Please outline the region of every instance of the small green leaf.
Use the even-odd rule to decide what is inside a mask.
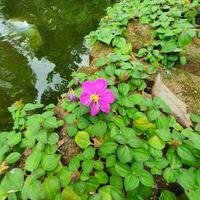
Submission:
[[[153,177],[148,171],[144,171],[140,176],[139,178],[141,183],[145,186],[149,187],[153,187],[154,183],[154,181]]]
[[[79,117],[78,120],[78,128],[81,129],[86,129],[89,125],[90,124],[88,120],[87,119],[83,117]]]
[[[48,136],[48,144],[53,145],[57,143],[59,139],[59,137],[57,133],[50,133]]]
[[[44,154],[46,155],[43,155],[42,163],[40,164],[42,164],[42,168],[47,171],[52,171],[58,166],[61,156],[62,155],[54,154],[50,155]]]
[[[157,135],[155,135],[151,137],[148,141],[149,145],[154,148],[160,150],[162,150],[165,146],[165,142],[160,139]]]
[[[150,155],[148,151],[146,149],[142,148],[136,148],[132,150],[132,152],[134,159],[138,162],[143,162],[147,161],[150,157]]]
[[[118,161],[115,165],[115,169],[118,174],[123,177],[129,176],[128,175],[130,172],[130,167],[128,165],[119,163]]]
[[[95,149],[92,147],[90,146],[86,148],[83,153],[84,158],[88,159],[92,159],[95,155]]]
[[[60,181],[61,186],[65,188],[71,181],[72,175],[72,171],[67,170],[67,168],[63,167],[59,173],[58,172],[58,177]]]
[[[176,181],[176,179],[173,169],[172,169],[168,167],[168,168],[165,169],[163,173],[163,176],[167,183],[172,183]]]
[[[118,85],[118,89],[120,93],[124,96],[126,96],[128,93],[130,89],[129,85],[125,83],[121,83]]]
[[[104,158],[105,158],[112,154],[116,151],[118,146],[117,143],[113,142],[115,141],[110,140],[105,142],[100,146],[99,153],[99,155]]]
[[[38,167],[42,158],[42,152],[40,150],[36,150],[26,159],[25,164],[25,169],[32,172]]]
[[[117,151],[117,155],[120,162],[124,164],[125,163],[130,162],[132,159],[132,152],[131,148],[126,145],[123,145],[119,147]]]
[[[106,184],[108,181],[108,177],[106,173],[102,171],[98,171],[100,172],[96,172],[95,175],[96,178],[99,184]]]
[[[44,199],[54,199],[56,195],[60,192],[61,188],[59,180],[56,176],[47,176],[49,177],[45,178],[44,182],[42,184],[42,190],[44,191],[45,197]]]
[[[171,192],[167,190],[162,190],[161,194],[159,198],[159,200],[177,200],[176,196]]]
[[[10,192],[14,192],[21,191],[23,185],[24,179],[24,172],[22,171],[23,170],[18,168],[14,168],[12,169],[8,172],[6,174],[3,178],[1,182],[0,188],[2,188],[4,192],[8,193]]]
[[[7,164],[12,164],[16,162],[20,159],[21,155],[21,154],[17,152],[13,152],[7,156],[5,161],[6,161]]]
[[[92,135],[95,136],[102,136],[106,133],[107,129],[107,126],[105,122],[101,121],[100,121],[96,123],[95,123],[92,128]]]
[[[127,176],[125,176],[124,182],[125,190],[127,191],[131,191],[138,187],[139,183],[139,178],[132,174],[131,174]]]
[[[80,131],[76,134],[75,139],[75,141],[78,146],[83,149],[87,148],[91,143],[90,141],[90,137],[88,133],[84,131]]]

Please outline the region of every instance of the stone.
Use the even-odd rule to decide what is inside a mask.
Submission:
[[[137,21],[132,20],[128,25],[127,27],[127,31],[125,35],[128,43],[129,41],[132,45],[134,51],[138,51],[142,48],[146,46],[148,46],[152,44],[153,40],[152,29],[150,25],[147,25],[141,24]]]

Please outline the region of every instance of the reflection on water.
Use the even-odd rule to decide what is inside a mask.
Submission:
[[[3,127],[3,124],[8,122],[8,118],[7,107],[12,103],[19,99],[23,98],[25,102],[37,101],[41,101],[45,103],[52,102],[56,102],[56,98],[60,93],[65,92],[65,88],[67,83],[70,78],[70,73],[79,66],[84,65],[88,65],[88,54],[87,49],[83,44],[83,39],[90,31],[95,29],[99,20],[104,15],[104,9],[110,4],[110,0],[83,0],[79,1],[69,0],[18,0],[2,0],[2,4],[5,6],[0,14],[0,96],[0,126]]]

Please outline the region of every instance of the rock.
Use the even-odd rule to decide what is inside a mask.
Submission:
[[[90,64],[90,66],[96,66],[96,61],[100,58],[104,57],[111,53],[113,53],[113,51],[111,47],[100,42],[98,42],[93,46],[91,47],[90,52],[90,57],[91,55],[90,61],[91,59]]]
[[[175,68],[166,73],[167,72],[162,72],[163,81],[166,86],[182,101],[185,102],[188,107],[188,111],[200,115],[200,76],[194,75],[194,74],[184,70],[184,68],[180,69],[181,68]]]
[[[185,54],[187,61],[187,62],[184,66],[184,70],[185,70],[194,74],[200,76],[200,39],[195,38],[191,44],[186,46],[185,49]]]
[[[135,50],[137,51],[145,46],[147,46],[151,45],[153,41],[152,28],[148,25],[140,24],[140,23],[136,21],[132,21],[128,24],[126,36],[127,42],[130,42],[132,44],[133,50]]]
[[[160,97],[170,108],[172,112],[172,114],[176,119],[179,123],[185,127],[189,128],[193,126],[189,115],[187,111],[187,105],[178,98],[177,97],[163,82],[161,77],[159,73],[155,79],[155,82],[152,89],[152,95],[158,97]]]
[[[99,68],[94,66],[86,66],[78,68],[78,70],[76,71],[84,73],[88,75],[92,75],[96,72],[99,71]]]
[[[19,35],[21,35],[23,37],[28,38],[31,47],[36,50],[39,47],[43,44],[43,41],[41,36],[37,28],[34,24],[30,24],[26,22],[28,21],[21,21],[17,19],[11,19],[7,21],[7,23],[11,30]]]

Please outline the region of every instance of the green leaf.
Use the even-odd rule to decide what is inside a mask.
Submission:
[[[44,128],[48,130],[49,129],[53,129],[58,128],[58,125],[56,117],[52,117],[47,119],[44,121],[44,125],[43,123]]]
[[[75,139],[75,141],[78,146],[83,149],[87,148],[91,143],[90,141],[90,137],[88,133],[84,131],[80,131],[76,134]]]
[[[44,107],[44,105],[39,103],[34,104],[30,103],[27,104],[26,103],[23,109],[25,111],[30,111]]]
[[[69,136],[70,137],[71,137],[75,136],[78,131],[77,126],[78,125],[69,124],[67,127],[67,133]]]
[[[113,200],[124,200],[124,194],[120,188],[115,188],[117,187],[113,186],[111,188],[111,194],[113,198]]]
[[[92,147],[90,146],[86,148],[83,153],[84,158],[88,159],[92,159],[95,155],[95,149]]]
[[[60,192],[61,188],[59,180],[56,176],[47,176],[49,177],[45,178],[44,182],[42,184],[42,190],[44,191],[45,197],[44,199],[54,199],[56,195]]]
[[[63,167],[61,170],[60,172],[59,170],[58,177],[60,181],[61,186],[65,188],[71,181],[72,175],[72,171],[67,170],[67,168]]]
[[[90,122],[85,118],[83,117],[79,117],[78,120],[78,128],[81,129],[85,129],[89,126]]]
[[[101,58],[99,58],[96,63],[96,66],[99,67],[103,66],[107,64],[107,59],[103,57]]]
[[[100,121],[96,123],[95,123],[92,128],[92,135],[95,136],[102,136],[106,133],[107,129],[107,126],[105,122],[101,121]]]
[[[57,133],[50,133],[48,136],[48,144],[53,145],[57,143],[59,139],[59,137]]]
[[[17,152],[13,152],[11,153],[7,156],[5,160],[7,164],[12,164],[16,162],[20,159],[21,155],[21,154]]]
[[[178,146],[177,151],[178,154],[182,160],[182,162],[187,164],[191,165],[195,164],[196,160],[196,159],[191,150],[185,145],[180,145],[182,146]]]
[[[125,190],[127,191],[131,191],[138,187],[139,183],[139,178],[132,174],[131,174],[127,176],[125,176],[124,182]]]
[[[1,182],[0,189],[1,187],[3,191],[7,193],[21,191],[23,185],[24,179],[24,173],[22,169],[16,168],[11,169],[8,173],[7,171],[6,175],[3,178]]]
[[[80,197],[76,194],[71,186],[67,186],[69,187],[64,188],[62,192],[62,196],[61,194],[62,197],[62,200],[81,200],[81,197]]]
[[[99,186],[99,184],[97,178],[95,177],[90,176],[89,180],[87,180],[86,185],[86,191],[89,192],[95,192]]]
[[[100,195],[101,193],[101,196],[102,200],[104,199],[109,200],[113,200],[111,194],[111,187],[109,186],[105,186],[101,187],[98,191]]]
[[[139,178],[141,183],[145,186],[149,187],[153,187],[154,185],[154,181],[153,177],[148,171],[144,171],[140,176]]]
[[[100,172],[96,172],[95,175],[96,178],[99,184],[106,184],[108,181],[108,177],[106,173],[102,171],[98,171]]]
[[[8,139],[7,141],[7,145],[11,146],[9,147],[14,147],[16,145],[20,143],[22,136],[21,138],[21,133],[17,133],[13,132],[12,133]]]
[[[80,160],[76,157],[75,157],[71,159],[68,166],[69,170],[73,171],[77,171],[79,169],[80,165]]]
[[[111,64],[109,65],[105,68],[105,72],[108,74],[106,75],[113,76],[116,70],[116,68],[114,64]]]
[[[40,200],[43,196],[44,194],[42,190],[42,185],[40,181],[38,180],[33,180],[31,181],[30,182],[30,183],[28,187],[27,195],[29,199]]]
[[[146,149],[142,148],[136,148],[132,150],[132,154],[134,158],[137,162],[143,162],[147,161],[150,157],[150,155],[148,151]]]
[[[163,150],[161,149],[165,148],[165,142],[160,139],[157,135],[155,135],[151,137],[148,141],[149,145],[154,148],[159,150]]]
[[[115,169],[118,174],[123,177],[129,176],[128,175],[130,172],[130,167],[129,166],[125,164],[120,164],[122,163],[118,162],[115,164]]]
[[[188,33],[190,32],[184,31],[180,34],[178,41],[179,46],[182,47],[183,47],[191,43],[192,42],[192,38],[190,34]]]
[[[47,134],[46,130],[42,130],[38,132],[35,136],[38,142],[40,142],[46,144],[47,142]]]
[[[126,39],[122,37],[115,37],[112,42],[113,46],[115,46],[119,48],[123,48],[126,44]]]
[[[41,151],[36,149],[26,160],[25,163],[25,169],[32,172],[37,168],[38,168],[39,165],[42,158],[42,153]]]
[[[183,169],[182,169],[177,177],[177,182],[186,190],[190,189],[194,189],[196,187],[195,178],[194,174],[189,170]]]
[[[84,173],[88,174],[92,172],[94,165],[94,164],[93,160],[84,160],[82,163],[82,167],[83,173]]]
[[[184,56],[180,56],[179,58],[181,65],[185,65],[187,62],[186,57]]]
[[[128,93],[130,89],[129,85],[125,83],[120,83],[118,86],[118,91],[124,96],[126,96]]]
[[[124,164],[131,161],[132,159],[132,152],[131,148],[126,145],[121,145],[117,150],[117,155],[120,162]]]
[[[54,154],[50,155],[44,154],[46,155],[43,155],[42,163],[41,164],[43,169],[47,171],[52,171],[58,166],[61,156],[62,155]]]
[[[116,151],[118,146],[117,143],[116,143],[113,141],[111,140],[109,140],[105,142],[100,146],[99,151],[99,155],[104,158],[105,158],[112,154]]]
[[[106,160],[106,167],[109,168],[114,166],[116,162],[116,156],[114,155],[109,156]]]
[[[176,181],[176,179],[173,169],[172,169],[168,167],[168,168],[165,169],[163,173],[163,176],[167,183],[172,183]]]
[[[169,40],[171,41],[164,42],[160,51],[162,53],[167,53],[174,52],[177,48],[177,44],[175,40]]]
[[[161,194],[159,198],[159,200],[177,200],[176,196],[171,192],[167,190],[162,190]]]
[[[169,130],[165,129],[158,129],[155,131],[159,137],[160,138],[164,141],[170,141],[172,137],[172,135]]]

